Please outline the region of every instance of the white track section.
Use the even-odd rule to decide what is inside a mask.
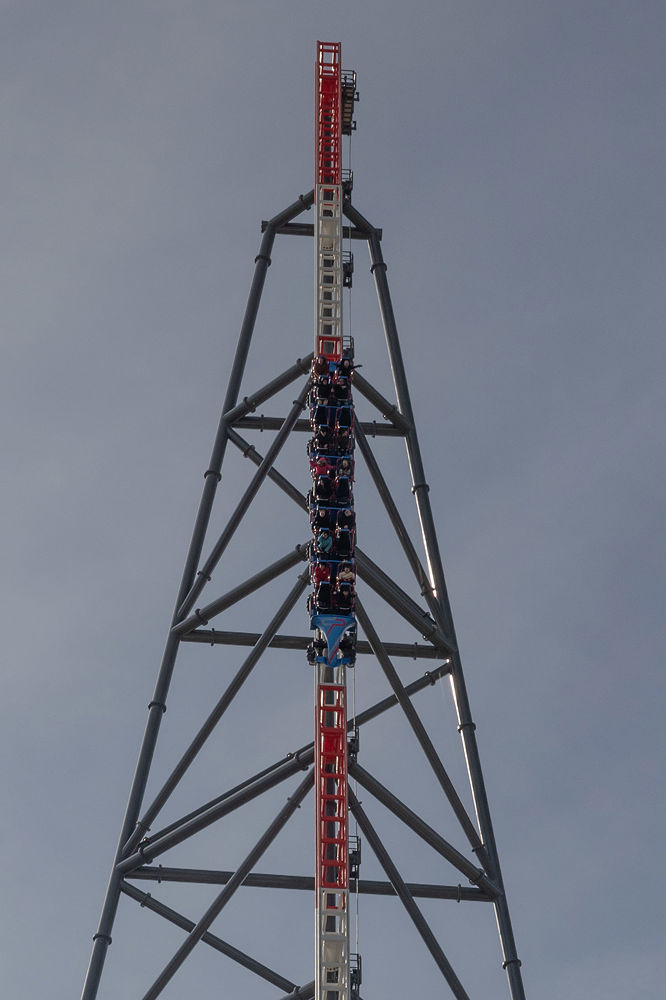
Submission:
[[[342,185],[318,184],[316,188],[315,222],[315,354],[342,355],[342,291],[343,285],[342,262]]]
[[[320,890],[318,911],[319,925],[319,950],[315,1000],[346,1000],[349,996],[349,963],[348,890],[333,894],[329,891]],[[331,916],[332,910],[330,901],[334,895],[337,903],[335,916]],[[334,929],[327,930],[329,926]]]

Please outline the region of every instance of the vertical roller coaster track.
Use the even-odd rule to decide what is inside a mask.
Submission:
[[[225,988],[225,969],[231,961],[247,972],[249,996],[279,1000],[362,1000],[361,934],[354,922],[349,894],[390,897],[385,905],[401,905],[423,943],[422,957],[410,960],[401,942],[384,939],[383,950],[366,953],[366,970],[395,958],[417,964],[431,956],[446,995],[469,997],[418,899],[485,903],[494,910],[510,999],[523,1000],[525,996],[467,695],[381,247],[381,233],[352,205],[352,179],[342,168],[342,143],[355,127],[356,75],[342,71],[340,43],[318,43],[315,67],[315,181],[313,189],[262,226],[263,235],[222,410],[155,687],[81,999],[120,995],[117,991],[104,994],[103,973],[115,923],[133,901],[180,931],[180,942],[164,963],[148,945],[133,997],[180,996],[185,973],[179,971],[194,950],[207,947],[220,957],[221,971],[203,995],[231,997],[238,987]],[[255,771],[249,768],[235,784],[166,823],[164,810],[213,733],[217,731],[257,665],[286,654],[302,657],[301,685],[308,670],[314,673],[314,738]],[[314,349],[259,388],[241,397],[262,292],[276,237],[286,235],[314,237]],[[184,646],[246,651],[237,670],[165,778],[149,780],[178,652]],[[380,716],[392,717],[401,711],[419,746],[421,767],[433,775],[464,851],[452,843],[361,764],[359,732]],[[393,402],[357,371],[352,333],[343,331],[344,290],[352,285],[353,257],[343,251],[343,237],[367,243],[395,391]],[[153,864],[197,836],[273,792],[284,782],[290,782],[290,796],[232,870]],[[310,530],[281,556],[241,581],[232,551],[255,499],[269,482],[299,509]],[[257,891],[290,890],[305,902],[315,891],[314,980],[307,976],[312,944],[299,941],[300,966],[288,974],[269,965],[260,947],[281,929],[277,920],[263,933]],[[355,481],[357,460],[394,532],[392,545],[402,551],[422,599],[418,601],[356,543]],[[444,677],[449,678],[469,785],[460,793],[415,706]],[[430,883],[407,882],[359,795],[360,791],[390,812],[393,821],[431,849],[437,861]],[[264,873],[256,867],[309,797],[314,796],[314,856],[305,850],[306,874]],[[404,441],[420,530],[419,540],[412,540],[370,442],[370,437]],[[205,554],[218,489],[224,491],[223,471],[229,443],[256,469]],[[136,885],[145,882],[216,887],[205,909],[194,919]],[[257,912],[253,954],[218,936],[216,922],[241,896],[248,889],[243,914]],[[293,578],[283,602],[260,631],[238,631],[237,614],[285,576]],[[374,658],[388,684],[364,710],[351,709],[347,678]],[[310,490],[278,471],[277,462],[287,441],[300,432],[308,436],[301,467],[309,463]],[[390,621],[409,631],[410,641],[383,638],[370,611],[371,598],[390,611]],[[256,410],[300,381],[302,386],[283,417],[255,416]],[[310,633],[281,631],[306,590]],[[211,597],[213,573],[232,561],[235,585]],[[361,841],[384,874],[384,880],[360,878]],[[394,660],[429,661],[426,672],[405,684]],[[275,433],[263,456],[243,435],[255,431]],[[440,882],[441,863],[469,884]],[[283,703],[271,702],[271,715],[279,719],[290,697],[285,686]],[[362,420],[355,410],[360,397],[374,419]],[[314,224],[294,221],[313,207]],[[256,743],[255,719],[248,719],[249,741]],[[464,802],[465,793],[473,804],[473,818]]]

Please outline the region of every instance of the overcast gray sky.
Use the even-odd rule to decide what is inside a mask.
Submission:
[[[384,232],[383,245],[528,998],[655,998],[663,992],[663,716],[664,53],[666,10],[659,0],[485,0],[305,2],[3,0],[0,4],[2,379],[4,646],[1,976],[7,997],[69,999],[79,995],[220,409],[259,242],[259,224],[312,187],[312,71],[316,38],[342,41],[344,67],[357,69],[361,99],[353,151],[355,205]],[[198,762],[174,816],[231,785],[251,749],[264,764],[309,740],[312,678],[299,657],[277,657],[252,677],[225,729]],[[310,350],[312,325],[311,244],[285,237],[276,244],[244,393]],[[397,906],[361,899],[359,922],[365,1000],[439,990],[433,964]],[[312,900],[290,897],[262,929],[248,889],[217,931],[299,983],[312,978]],[[123,899],[100,993],[101,1000],[142,995],[183,935]],[[490,907],[423,906],[472,998],[508,996]],[[237,665],[238,653],[188,647],[180,659],[155,768],[163,776]],[[364,760],[463,848],[400,719],[387,719],[363,736]],[[233,548],[209,596],[306,537],[307,526],[274,489],[258,502],[254,533]],[[388,394],[391,385],[365,249],[359,244],[350,323],[363,373]],[[163,994],[278,996],[202,945]],[[248,824],[211,831],[173,863],[231,868],[265,820],[250,810]],[[464,775],[447,685],[418,703],[457,779]],[[404,570],[359,481],[361,544],[400,578]],[[402,857],[405,878],[432,877],[424,857],[389,823],[386,840]],[[398,503],[408,512],[411,499],[402,447],[381,443]],[[250,471],[236,455],[212,525],[218,531]],[[283,584],[233,621],[260,631],[292,583]],[[386,682],[358,665],[359,708],[386,694]],[[271,860],[308,875],[294,834]],[[211,892],[182,890],[174,903],[196,920]],[[301,437],[283,463],[307,487]],[[295,820],[309,851],[312,813],[309,805]],[[307,627],[301,601],[288,629]],[[406,661],[404,680],[420,675],[423,665]],[[367,850],[364,877],[381,877]],[[284,788],[268,804],[269,817],[284,800]]]

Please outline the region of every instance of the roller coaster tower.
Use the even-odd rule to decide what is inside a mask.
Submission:
[[[145,947],[146,983],[123,997],[181,996],[183,965],[198,944],[216,954],[222,965],[205,996],[232,996],[239,987],[225,988],[227,962],[245,970],[248,997],[305,1000],[362,1000],[364,932],[359,934],[358,898],[385,897],[384,910],[401,905],[425,947],[418,958],[406,953],[412,946],[384,935],[364,953],[367,971],[393,953],[405,964],[433,960],[445,995],[469,996],[433,928],[432,905],[487,903],[494,909],[510,1000],[524,1000],[525,996],[453,622],[381,246],[381,233],[352,204],[353,178],[342,166],[342,144],[355,128],[356,75],[342,70],[340,43],[318,43],[315,67],[315,180],[313,189],[262,226],[262,239],[201,498],[161,662],[81,999],[103,997],[102,975],[115,923],[136,903],[179,931],[178,945],[165,953],[150,940]],[[314,245],[314,348],[285,369],[243,397],[240,390],[251,373],[253,335],[276,236],[312,236]],[[241,664],[169,769],[155,753],[177,660],[185,647],[194,656],[209,647],[226,661],[236,653]],[[362,374],[351,330],[342,330],[346,289],[352,285],[353,255],[344,241],[367,243],[395,393],[393,402]],[[410,785],[416,789],[428,774],[448,817],[439,830],[383,783],[382,746],[393,746],[409,732],[418,757],[410,766]],[[453,780],[416,706],[443,684],[448,679],[467,773],[464,791]],[[387,526],[380,549],[401,551],[419,599],[355,543],[365,528],[356,483],[383,512]],[[270,511],[282,502],[300,512],[300,534],[285,546],[290,524],[276,512],[270,535],[283,546],[282,554],[243,579],[248,563],[263,551],[247,516],[256,499],[272,492]],[[369,439],[386,444],[403,440],[421,537],[414,541]],[[314,832],[297,851],[307,873],[266,872],[257,868],[284,830],[289,839],[299,807],[314,798]],[[188,785],[195,762],[227,726],[237,752],[214,762],[214,796],[201,802],[195,782],[193,808],[173,812],[175,793]],[[275,729],[290,740],[297,706],[310,672],[314,674],[314,736],[308,738],[309,713],[301,719],[304,743],[277,758],[260,758]],[[136,885],[147,881],[181,887],[206,887],[206,909],[193,919]],[[427,882],[406,881],[387,842],[406,836],[428,851],[432,875]],[[216,844],[231,869],[202,867],[198,836],[221,830],[234,819],[243,827]],[[381,716],[386,727],[401,719],[406,731],[380,742],[366,767],[360,739]],[[232,916],[237,905],[238,927],[250,921],[251,952],[217,935],[221,915]],[[314,891],[314,979],[311,972],[312,938],[294,941],[293,906],[307,912]],[[276,943],[286,932],[300,964],[287,973],[273,967]],[[378,666],[367,707],[356,711],[355,675]],[[300,474],[286,475],[275,464],[292,441],[301,440]],[[254,835],[257,803],[272,802],[284,782],[289,796]],[[297,382],[285,416],[256,416],[257,408],[277,400]],[[227,451],[230,444],[254,471],[240,490]],[[290,586],[267,621],[259,598],[276,593],[285,577]],[[390,814],[388,838],[377,826],[360,794]],[[427,661],[425,673],[407,680],[393,663]],[[362,845],[383,878],[363,879],[360,870]],[[282,631],[308,590],[307,607],[293,633]],[[270,442],[263,455],[242,435],[264,431]],[[227,569],[234,585],[213,593],[213,575]],[[256,710],[240,704],[252,678]],[[219,533],[213,530],[220,507],[226,512]],[[294,220],[314,208],[313,224]],[[246,715],[234,729],[232,708]],[[244,618],[261,630],[239,630]],[[359,402],[370,412],[367,420],[356,410]],[[181,683],[197,685],[195,670]],[[372,359],[362,355],[366,371],[372,372]],[[239,540],[249,557],[238,559]],[[440,880],[443,866],[455,879]]]

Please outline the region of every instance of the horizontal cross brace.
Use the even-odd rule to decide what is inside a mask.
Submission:
[[[261,416],[255,417],[244,416],[237,419],[232,423],[234,427],[264,431],[279,430],[284,422],[284,418]],[[370,421],[360,423],[363,432],[372,437],[384,436],[403,437],[405,432],[392,424]],[[299,419],[292,429],[295,431],[312,433],[312,428],[309,420]]]
[[[314,228],[313,224],[301,223],[286,223],[275,230],[277,234],[293,235],[300,236],[314,236]],[[343,239],[367,240],[367,234],[358,229],[343,225],[342,230]],[[262,221],[261,226],[261,231],[264,232],[269,223]],[[382,229],[375,230],[380,240],[382,236]]]
[[[149,881],[197,884],[226,884],[233,875],[232,871],[188,869],[158,866],[139,868],[131,873],[131,878]],[[430,884],[426,883],[406,883],[413,896],[436,899],[449,899],[459,901],[477,901],[490,902],[493,898],[489,894],[471,886]],[[242,884],[246,887],[314,891],[314,878],[309,876],[300,876],[263,873],[250,873]],[[389,881],[350,879],[350,891],[371,895],[393,896],[398,895]]]
[[[218,645],[254,646],[260,637],[260,633],[221,631],[214,629],[197,629],[183,636],[183,641]],[[410,643],[386,642],[384,647],[389,655],[414,659],[442,659],[441,652],[433,646]],[[311,637],[292,635],[276,635],[269,644],[269,648],[305,651],[311,641]],[[356,646],[356,654],[373,654],[369,642],[358,640]]]

